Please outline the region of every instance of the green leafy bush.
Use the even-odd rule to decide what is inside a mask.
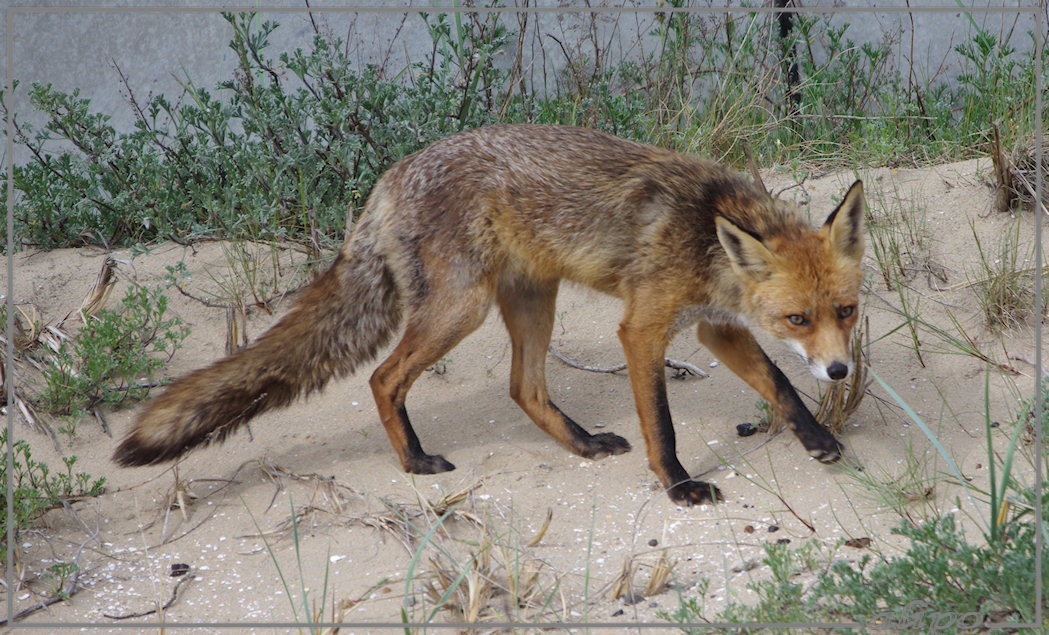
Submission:
[[[39,396],[40,403],[48,412],[75,417],[98,406],[119,407],[129,400],[143,399],[153,384],[156,375],[182,343],[189,331],[177,317],[166,317],[167,299],[160,290],[131,287],[117,309],[101,309],[96,316],[90,316],[75,337],[63,341],[53,359],[43,370],[45,385]]]
[[[84,472],[73,472],[77,457],[63,457],[64,471],[54,472],[45,464],[32,458],[29,444],[23,440],[16,440],[11,449],[13,456],[13,472],[8,476],[6,460],[0,462],[0,482],[10,485],[13,493],[14,504],[12,517],[17,528],[27,528],[46,511],[61,505],[64,500],[74,497],[99,495],[104,491],[105,478],[94,478]],[[0,562],[6,562],[8,554],[7,536],[8,526],[7,495],[0,497],[0,537]],[[8,449],[7,427],[0,427],[0,455],[6,456]]]
[[[1033,124],[1034,59],[1018,54],[1007,33],[997,36],[970,22],[971,37],[954,48],[957,79],[903,64],[901,31],[888,31],[882,41],[858,43],[849,38],[849,26],[812,14],[795,14],[789,35],[779,37],[776,16],[763,13],[732,15],[658,12],[638,36],[645,44],[617,60],[597,37],[598,16],[578,17],[577,43],[551,39],[535,44],[533,60],[522,59],[529,32],[524,21],[511,26],[503,13],[439,13],[405,15],[404,19],[421,19],[433,45],[423,57],[393,69],[388,63],[358,64],[352,42],[316,31],[308,47],[272,55],[269,40],[279,24],[248,14],[223,14],[233,34],[229,44],[239,64],[231,78],[213,87],[199,87],[189,75],[180,78],[184,94],[174,100],[159,94],[140,104],[124,81],[136,122],[133,131],[119,132],[77,92],[61,93],[49,85],[35,85],[28,90],[29,104],[45,117],[37,128],[15,118],[15,142],[28,148],[31,160],[15,167],[15,227],[20,245],[44,248],[90,244],[110,246],[212,235],[233,239],[299,241],[318,249],[338,246],[378,177],[392,162],[454,131],[499,121],[579,124],[743,164],[745,140],[763,165],[795,159],[841,160],[844,155],[886,163],[968,157],[981,150],[994,122],[1005,122],[1003,146],[1029,138]],[[564,70],[547,73],[550,41]]]

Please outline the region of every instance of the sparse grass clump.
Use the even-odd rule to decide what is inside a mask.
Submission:
[[[1049,495],[1021,482],[1015,475],[1014,456],[1019,436],[1033,425],[1033,400],[1025,404],[1011,431],[1010,446],[1002,457],[990,446],[993,426],[988,417],[986,425],[991,478],[989,491],[981,492],[961,481],[962,486],[991,505],[976,508],[987,531],[975,539],[967,535],[953,514],[924,514],[918,520],[904,508],[919,501],[927,508],[925,496],[893,505],[905,519],[891,532],[907,541],[902,553],[895,557],[843,541],[828,553],[820,542],[810,541],[795,550],[784,545],[766,544],[764,561],[770,575],[750,582],[746,587],[757,595],[754,602],[733,601],[716,617],[707,614],[700,599],[686,598],[676,612],[666,618],[682,623],[722,622],[823,623],[859,623],[864,628],[909,632],[975,632],[997,625],[1032,623],[1036,616],[1036,598],[1035,564],[1038,534],[1049,520]],[[1049,586],[1049,552],[1042,552],[1042,588]],[[1049,382],[1040,393],[1044,411],[1049,411]],[[1037,499],[1042,498],[1044,518],[1038,520],[1033,513]],[[956,469],[938,441],[933,442],[952,468]],[[1046,461],[1043,448],[1031,460]],[[766,632],[756,629],[741,628],[741,632]],[[787,627],[775,632],[791,632]],[[858,546],[866,551],[853,551]]]
[[[1034,267],[1030,266],[1031,249],[1023,250],[1020,239],[1020,225],[1023,219],[1017,218],[1006,231],[1002,233],[996,248],[985,248],[977,233],[975,225],[971,223],[971,228],[978,255],[977,266],[972,284],[980,303],[986,323],[993,330],[1012,328],[1026,323],[1034,312]]]

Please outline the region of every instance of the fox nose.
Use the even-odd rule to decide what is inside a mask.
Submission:
[[[827,366],[827,373],[830,378],[835,381],[843,379],[847,376],[849,371],[847,365],[840,362],[834,362]]]

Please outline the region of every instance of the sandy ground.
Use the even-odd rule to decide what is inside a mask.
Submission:
[[[106,494],[48,513],[40,525],[19,533],[19,580],[8,580],[0,599],[13,589],[17,611],[48,598],[56,584],[42,575],[55,561],[76,559],[80,572],[74,595],[22,620],[31,625],[89,623],[102,632],[119,617],[154,611],[132,619],[148,631],[162,623],[296,622],[311,614],[320,619],[375,624],[342,630],[363,633],[398,621],[591,622],[618,624],[660,620],[689,599],[711,608],[753,597],[746,585],[768,573],[761,561],[765,542],[821,542],[825,559],[859,559],[867,550],[841,545],[845,538],[871,538],[871,549],[890,556],[901,547],[888,532],[901,516],[859,484],[854,471],[813,461],[789,433],[737,437],[735,424],[758,419],[757,395],[699,346],[691,330],[677,336],[667,354],[707,370],[709,378],[670,379],[669,388],[681,460],[693,474],[715,482],[728,499],[718,506],[678,507],[665,496],[647,467],[627,375],[587,373],[548,359],[550,393],[561,408],[588,428],[614,432],[631,440],[633,452],[592,462],[570,454],[534,426],[508,397],[509,340],[495,311],[486,323],[415,384],[407,402],[424,447],[458,465],[450,474],[412,477],[403,473],[376,417],[365,371],[293,406],[261,417],[224,444],[198,450],[174,466],[119,469],[108,458],[131,423],[134,409],[104,413],[114,437],[104,435],[94,417],[80,421],[75,438],[49,437],[18,422],[14,433],[30,442],[35,458],[60,466],[58,454],[78,456],[77,469],[108,479]],[[1015,219],[990,213],[989,161],[971,161],[923,170],[881,169],[863,174],[873,215],[881,219],[895,206],[924,210],[924,225],[906,248],[912,276],[903,296],[922,319],[949,329],[948,308],[987,354],[1022,373],[990,372],[991,417],[1009,422],[1018,397],[1032,394],[1031,365],[1011,356],[1034,358],[1034,334],[1028,326],[998,335],[986,330],[970,280],[979,275],[972,226],[994,250]],[[922,367],[900,315],[901,295],[887,287],[868,248],[869,276],[863,311],[870,321],[869,365],[925,418],[968,478],[978,485],[988,480],[983,423],[985,364],[922,331]],[[934,508],[969,521],[978,514],[958,488],[939,479],[947,469],[919,428],[875,385],[842,434],[851,461],[862,464],[866,476],[920,495],[906,507],[916,519]],[[52,324],[79,307],[107,254],[91,249],[17,255],[15,301],[31,304]],[[616,300],[566,284],[560,296],[553,344],[567,355],[592,366],[612,366],[623,360],[616,333],[621,307]],[[138,256],[116,251],[121,276],[109,305],[122,297],[129,278],[148,286],[160,284],[166,267],[182,260],[193,274],[188,289],[201,296],[217,290],[229,262],[221,244],[203,243],[190,248],[166,243]],[[225,313],[170,291],[171,308],[193,331],[166,371],[173,378],[223,355]],[[856,174],[810,175],[799,188],[787,173],[769,174],[768,183],[821,222]],[[777,342],[761,341],[803,394],[816,395],[820,387],[791,352]],[[246,328],[254,338],[286,310],[288,302],[249,315]],[[645,589],[662,561],[672,567],[667,581]],[[445,610],[435,603],[460,575],[465,576]],[[282,273],[294,271],[303,254],[284,250]],[[1020,236],[1030,245],[1034,220],[1025,212]],[[175,564],[189,566],[185,576],[170,576]]]

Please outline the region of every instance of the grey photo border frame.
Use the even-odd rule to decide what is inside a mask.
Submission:
[[[15,71],[13,46],[20,16],[43,13],[138,14],[150,13],[215,14],[225,11],[252,11],[262,13],[433,13],[590,13],[594,14],[676,12],[703,13],[772,13],[776,12],[858,14],[965,12],[979,14],[1031,14],[1035,21],[1035,73],[1034,100],[1036,115],[1036,165],[1042,165],[1043,102],[1042,55],[1046,38],[1046,25],[1043,21],[1047,0],[1040,0],[1028,6],[1006,7],[961,7],[956,3],[916,7],[797,7],[778,9],[769,6],[753,7],[628,7],[624,6],[484,7],[447,6],[448,0],[438,0],[426,6],[379,6],[360,4],[335,7],[281,7],[262,4],[224,4],[220,6],[86,7],[69,6],[55,7],[9,6],[5,8],[6,60],[5,95],[12,96]],[[337,623],[309,623],[312,628],[342,627],[371,630],[432,628],[441,630],[504,629],[645,629],[690,628],[717,629],[738,628],[741,624],[719,623],[673,624],[662,622],[580,622],[494,623],[472,624],[462,623],[341,622]],[[67,623],[61,622],[7,623],[4,628],[60,629],[83,628],[134,629],[181,629],[251,628],[298,629],[304,625],[296,622],[164,623],[135,621]],[[1038,214],[1035,237],[1035,258],[1039,275],[1035,275],[1035,306],[1042,306],[1044,294],[1041,271],[1043,261],[1042,244],[1044,214]],[[1037,397],[1042,384],[1043,348],[1041,329],[1035,328],[1035,422],[1042,419],[1042,402]],[[6,293],[7,321],[6,377],[14,377],[14,311],[12,293]],[[840,629],[865,627],[858,623],[747,623],[748,627],[769,629],[782,628]],[[10,544],[14,542],[13,492],[8,481],[4,486],[7,499],[7,535],[1,538]],[[1040,531],[1036,547],[1035,589],[1037,598],[1043,598],[1041,567],[1044,545]],[[7,254],[14,254],[14,196],[7,198]],[[8,382],[6,427],[9,439],[14,439],[14,382]],[[1036,600],[1036,621],[1031,624],[991,624],[990,627],[1037,628],[1044,624],[1043,603]],[[6,121],[6,157],[14,157],[13,109]],[[6,259],[6,289],[12,289],[14,280],[14,257]],[[1036,171],[1036,200],[1043,200],[1044,180],[1041,171]],[[13,473],[13,443],[8,443],[5,459],[8,476]],[[6,166],[7,192],[14,192],[13,166],[9,160]],[[1035,486],[1043,489],[1042,461],[1037,461]],[[14,615],[14,593],[8,592],[5,613]],[[6,580],[15,579],[13,558],[7,558]],[[1042,426],[1035,426],[1037,447],[1044,448]],[[1042,519],[1041,498],[1037,498],[1035,518]]]

